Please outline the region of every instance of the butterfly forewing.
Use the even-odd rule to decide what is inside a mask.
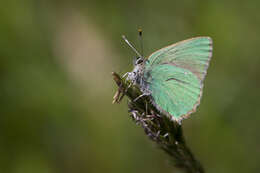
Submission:
[[[194,73],[200,80],[204,79],[209,62],[210,59],[212,55],[212,41],[210,37],[198,37],[186,40],[185,40],[169,46],[161,49],[155,52],[151,55],[149,57],[147,62],[147,66],[148,68],[159,64],[168,63],[178,67],[184,68]]]
[[[201,91],[203,86],[202,82],[205,76],[209,63],[212,53],[212,40],[208,37],[197,37],[177,43],[161,49],[155,52],[147,59],[144,71],[144,79],[147,83],[147,86],[151,93],[154,103],[160,110],[165,112],[169,114],[176,120],[182,119],[185,116],[195,111],[196,108],[200,101],[201,95]]]

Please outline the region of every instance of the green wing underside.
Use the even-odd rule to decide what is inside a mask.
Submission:
[[[164,111],[168,113],[177,119],[182,115],[187,114],[197,102],[200,92],[200,82],[197,77],[193,75],[191,71],[170,65],[157,65],[150,73],[153,78],[149,82],[152,84],[148,86],[150,91],[151,91],[155,104]]]
[[[206,74],[209,62],[212,52],[212,40],[208,37],[198,37],[192,39],[186,40],[159,50],[155,52],[150,56],[146,62],[144,73],[144,77],[148,84],[148,88],[151,92],[151,95],[155,104],[160,110],[165,112],[171,115],[173,119],[177,120],[195,111],[196,108],[200,101],[201,91],[203,86],[202,82]]]

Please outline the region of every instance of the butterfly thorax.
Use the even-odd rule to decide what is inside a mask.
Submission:
[[[127,80],[130,80],[132,84],[138,86],[142,92],[146,94],[146,95],[150,95],[150,92],[148,91],[146,79],[145,81],[144,76],[145,61],[143,62],[135,65],[135,66],[132,72],[128,72],[128,75]]]
[[[127,80],[130,80],[132,84],[136,85],[140,85],[141,79],[142,81],[143,71],[144,65],[145,64],[141,63],[137,65],[136,64],[132,72],[128,72],[128,75]]]

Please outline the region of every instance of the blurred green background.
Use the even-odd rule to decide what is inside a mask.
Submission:
[[[205,83],[203,99],[198,111],[189,119],[184,121],[183,126],[187,143],[209,173],[243,173],[247,172],[258,173],[260,169],[260,135],[259,130],[260,114],[259,93],[260,83],[260,52],[259,45],[260,17],[259,19],[260,1],[255,0],[247,1],[184,0],[180,1],[173,0],[159,1],[155,0],[143,1],[121,1],[117,0],[103,1],[74,0],[38,1],[29,0],[19,1],[1,1],[0,12],[0,138],[0,173],[97,173],[102,172],[120,173],[147,172],[152,173],[173,172],[168,157],[153,144],[144,134],[143,130],[132,122],[127,113],[126,98],[120,106],[111,104],[116,87],[111,78],[111,72],[115,71],[121,74],[131,70],[133,53],[121,39],[123,33],[139,48],[137,30],[140,26],[144,31],[144,52],[146,56],[157,49],[175,42],[196,36],[204,35],[211,36],[214,42],[213,56]]]

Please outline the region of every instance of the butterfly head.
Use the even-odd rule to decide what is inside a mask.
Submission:
[[[142,77],[144,65],[144,60],[143,55],[138,52],[132,44],[128,41],[124,35],[122,37],[124,40],[129,46],[136,54],[139,57],[134,57],[134,68],[132,72],[128,72],[127,74],[127,78],[126,79],[131,81],[131,83],[135,85],[136,84],[140,84],[140,81],[142,81]],[[142,35],[141,33],[140,37]],[[140,30],[139,33],[140,35]]]
[[[128,80],[129,80],[134,84],[138,84],[142,75],[144,63],[144,59],[142,57],[138,57],[134,62],[134,67],[133,71],[128,73],[127,81]]]
[[[133,61],[133,65],[136,66],[142,63],[143,63],[144,59],[143,57],[134,57]]]

